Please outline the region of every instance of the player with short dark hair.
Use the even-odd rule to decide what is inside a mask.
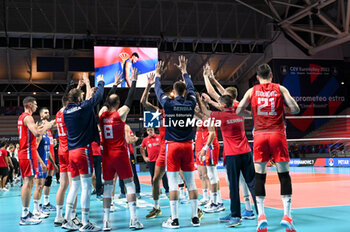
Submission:
[[[123,65],[123,69],[121,81],[121,87],[131,87],[132,70],[134,70],[135,66],[134,66],[137,61],[139,60],[139,56],[138,53],[134,52],[130,57],[130,58],[124,61]]]
[[[37,109],[37,103],[35,97],[28,96],[23,99],[23,103],[25,111],[20,115],[18,121],[19,143],[19,148],[18,152],[19,164],[23,181],[21,192],[22,204],[22,215],[19,224],[22,225],[30,225],[37,224],[41,223],[41,220],[32,214],[29,210],[29,206],[35,173],[38,172],[37,163],[39,162],[44,171],[46,171],[46,166],[38,154],[37,151],[36,137],[38,137],[44,133],[48,129],[52,127],[51,123],[44,122],[40,125],[36,125],[32,116],[32,115]]]
[[[219,99],[220,108],[225,109],[222,111],[211,111],[204,107],[200,96],[198,95],[200,105],[203,113],[213,119],[221,121],[221,132],[223,137],[225,160],[225,165],[229,182],[231,206],[230,207],[230,214],[219,219],[222,222],[226,222],[226,227],[234,227],[240,225],[242,220],[241,219],[240,201],[239,192],[239,184],[240,172],[242,172],[249,189],[254,200],[255,196],[254,192],[255,174],[253,160],[249,144],[245,134],[244,122],[244,118],[236,114],[233,105],[233,98],[229,95],[222,95]]]
[[[257,197],[257,203],[259,214],[257,232],[267,231],[267,220],[264,211],[265,187],[267,167],[267,163],[271,158],[276,164],[277,170],[281,186],[281,192],[284,209],[284,215],[281,222],[281,226],[285,228],[286,232],[296,232],[291,215],[291,205],[292,185],[289,170],[289,155],[286,137],[284,115],[285,113],[298,114],[300,110],[297,103],[291,96],[288,90],[284,87],[278,84],[272,83],[273,76],[270,66],[267,64],[258,65],[257,72],[257,77],[259,84],[249,89],[245,94],[237,109],[238,114],[242,113],[250,103],[251,104],[254,124],[254,158],[256,174],[256,179],[255,190]]]
[[[179,228],[178,203],[178,182],[180,169],[182,170],[189,193],[192,210],[192,215],[191,222],[193,226],[200,226],[200,220],[198,216],[198,194],[196,185],[194,179],[194,161],[192,145],[192,141],[194,138],[194,134],[192,130],[192,126],[188,125],[188,121],[193,120],[194,112],[196,105],[196,98],[193,84],[190,77],[187,72],[187,59],[183,56],[179,56],[179,65],[175,65],[181,72],[185,82],[177,82],[173,84],[175,95],[174,99],[169,98],[164,92],[161,87],[160,77],[164,72],[164,62],[160,61],[156,71],[157,75],[155,81],[155,90],[157,97],[165,112],[165,122],[168,126],[166,129],[165,137],[166,143],[166,158],[169,182],[171,217],[165,222],[163,222],[162,226],[168,228]]]

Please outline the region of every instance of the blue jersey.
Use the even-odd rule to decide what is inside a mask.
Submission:
[[[99,136],[97,128],[97,122],[94,111],[94,107],[98,105],[101,101],[103,97],[104,87],[104,82],[100,81],[98,84],[98,88],[93,97],[78,104],[76,103],[69,103],[64,111],[64,122],[66,126],[67,130],[68,150],[71,150],[79,148],[84,147],[90,144],[94,141],[99,143]]]
[[[47,164],[49,159],[50,145],[50,138],[48,134],[49,133],[46,133],[42,135],[42,138],[37,149],[38,152],[40,157],[45,164],[46,166]]]
[[[132,61],[129,59],[128,59],[124,62],[123,69],[123,73],[121,79],[122,80],[121,87],[128,87],[126,79],[126,66],[127,62],[130,62],[131,65],[130,70],[130,74],[132,73],[133,65]]]
[[[194,139],[194,133],[193,128],[191,123],[194,123],[194,111],[196,104],[196,98],[193,84],[187,72],[184,77],[187,88],[187,96],[185,97],[179,96],[174,99],[172,99],[165,95],[161,87],[160,77],[156,77],[155,84],[155,90],[157,97],[163,108],[165,112],[165,120],[163,125],[166,127],[165,140],[179,142],[188,141]]]

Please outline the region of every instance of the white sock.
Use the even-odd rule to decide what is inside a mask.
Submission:
[[[104,216],[103,221],[109,221],[110,219],[110,208],[104,208]]]
[[[91,177],[84,177],[86,178],[81,178],[81,184],[82,188],[81,195],[81,199],[82,217],[82,222],[84,225],[88,223],[89,221],[89,214],[90,204],[91,188],[92,190],[91,183]]]
[[[208,189],[203,189],[203,199],[206,199],[207,201],[208,197]]]
[[[76,209],[73,208],[72,211],[72,218],[75,218],[76,216]]]
[[[133,202],[128,202],[129,209],[130,213],[130,219],[133,220],[137,218],[136,211],[136,201],[131,201]]]
[[[170,200],[171,216],[173,220],[178,218],[178,201],[176,200]]]
[[[219,189],[217,192],[217,203],[223,203],[222,200],[221,196],[221,192]]]
[[[264,203],[265,197],[257,196],[256,198],[258,211],[259,213],[259,218],[260,216],[265,214],[264,209]]]
[[[154,200],[154,208],[159,209],[160,208],[159,204],[159,200]]]
[[[217,199],[218,201],[218,193],[216,192],[211,192],[210,199],[213,203],[217,204],[218,203]]]
[[[44,205],[50,204],[49,203],[49,195],[44,195]]]
[[[89,211],[83,211],[82,209],[82,224],[84,225],[88,224],[89,220]]]
[[[73,213],[73,206],[77,195],[80,188],[81,183],[80,180],[73,180],[71,186],[70,186],[66,201],[66,204],[65,219],[68,221],[74,218]]]
[[[180,187],[179,190],[179,192],[180,198],[184,198],[185,196],[185,194],[184,187]]]
[[[245,206],[246,210],[248,211],[252,211],[252,209],[249,194],[248,196],[244,196]]]
[[[57,212],[56,217],[61,218],[63,217],[63,205],[56,205],[57,207]]]
[[[26,217],[28,215],[29,211],[29,207],[22,207],[22,217]]]
[[[190,200],[192,211],[192,218],[194,217],[198,217],[198,199],[192,199]]]
[[[39,209],[39,200],[33,200],[34,210],[35,211],[37,211],[38,213]]]
[[[291,218],[291,196],[283,196],[282,198],[284,209],[284,215],[286,215]]]

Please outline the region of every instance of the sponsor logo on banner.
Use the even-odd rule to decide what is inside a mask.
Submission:
[[[326,159],[326,166],[333,167],[350,167],[350,158],[328,158],[330,159]]]
[[[302,159],[298,158],[300,159],[290,159],[290,166],[313,166],[316,160],[317,159]]]

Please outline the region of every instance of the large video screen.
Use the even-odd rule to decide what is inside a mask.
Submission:
[[[150,73],[155,71],[156,64],[158,63],[158,48],[125,47],[117,47],[95,46],[94,51],[95,82],[97,86],[96,77],[101,74],[104,76],[105,84],[106,87],[112,87],[114,83],[116,73],[121,72],[122,74],[122,83],[118,87],[126,88],[130,87],[131,81],[130,79],[131,75],[131,71],[135,66],[140,74],[139,74],[136,86],[141,88],[147,86],[147,78]]]

